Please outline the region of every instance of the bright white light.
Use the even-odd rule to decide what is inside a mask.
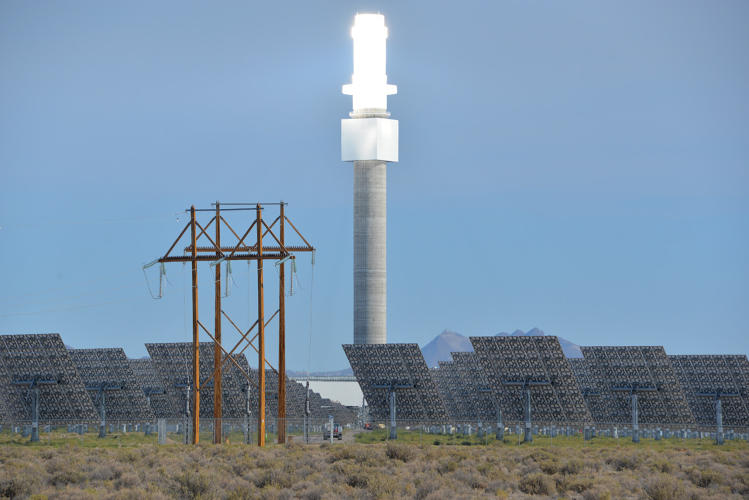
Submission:
[[[360,112],[366,110],[378,110],[383,111],[387,109],[387,95],[397,94],[397,86],[387,84],[386,65],[386,42],[388,31],[384,21],[384,16],[380,14],[357,14],[351,32],[354,43],[354,71],[351,84],[343,85],[343,93],[353,96],[353,112]]]

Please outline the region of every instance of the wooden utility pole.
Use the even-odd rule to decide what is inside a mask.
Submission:
[[[263,234],[262,209],[261,205],[257,204],[256,209],[257,243],[256,251],[257,255],[258,325],[258,385],[259,395],[258,424],[258,446],[265,446],[265,441],[265,361],[264,328],[264,298],[263,275],[263,249],[262,238]]]
[[[199,368],[199,346],[198,315],[198,276],[197,267],[196,224],[195,207],[191,205],[191,257],[192,291],[193,345],[193,363],[192,372],[193,386],[192,425],[193,429],[192,438],[192,443],[196,445],[199,441],[199,423],[200,391]]]
[[[280,261],[279,284],[279,344],[278,367],[278,410],[277,421],[278,443],[283,445],[286,441],[286,397],[285,348],[285,264],[283,260]],[[284,211],[284,204],[281,200],[280,209],[280,245],[283,249],[285,244],[284,223],[285,214]]]
[[[189,209],[190,219],[164,255],[143,268],[157,263],[190,262],[192,273],[192,324],[193,354],[191,379],[187,386],[186,410],[191,413],[192,439],[188,440],[195,444],[199,443],[200,393],[202,387],[208,387],[213,380],[214,394],[214,443],[222,442],[222,366],[230,361],[258,391],[258,445],[265,446],[266,363],[273,371],[277,370],[266,360],[265,345],[264,286],[263,265],[265,260],[276,260],[280,261],[279,292],[279,309],[270,316],[268,323],[279,314],[279,343],[278,434],[279,442],[285,442],[286,434],[285,313],[285,260],[294,259],[297,252],[311,252],[315,250],[286,216],[284,202],[280,203],[280,216],[269,226],[262,218],[263,204],[231,203],[220,205],[217,201],[214,209],[197,209],[193,206]],[[247,330],[242,331],[222,308],[221,291],[221,264],[233,260],[257,261],[258,320]],[[215,269],[215,316],[214,333],[210,332],[198,318],[198,281],[197,264],[201,261],[211,262]],[[201,328],[214,343],[213,373],[204,380],[200,381],[199,358],[199,332]],[[254,220],[241,236],[222,215],[222,206],[225,211],[257,211]],[[258,352],[258,377],[257,381],[236,362],[236,356],[241,356],[249,346]],[[240,335],[241,339],[228,351],[222,344],[222,314]],[[186,233],[190,228],[190,244],[183,247],[184,255],[170,255]],[[297,236],[304,243],[287,247],[285,235],[286,222],[292,234]],[[214,218],[204,226],[196,219],[196,212],[214,212]],[[230,245],[221,247],[221,225],[230,231],[223,236],[237,239]],[[216,222],[215,241],[208,232],[210,224]],[[263,245],[263,238],[269,234],[275,244]],[[256,242],[253,246],[249,244],[253,227],[256,231]],[[202,238],[209,241],[210,246],[197,246]],[[280,222],[277,236],[274,232],[275,222]],[[250,336],[256,326],[258,330],[256,336]],[[257,337],[257,348],[253,342]]]
[[[214,438],[214,444],[220,444],[222,441],[222,377],[221,314],[222,307],[221,302],[221,264],[219,261],[215,266],[215,316],[214,335],[215,339],[214,346]],[[220,217],[220,205],[217,200],[216,205],[215,226],[216,261],[221,258]]]

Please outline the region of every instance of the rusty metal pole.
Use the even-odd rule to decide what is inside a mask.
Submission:
[[[198,319],[198,285],[197,262],[196,229],[196,222],[195,207],[191,205],[191,258],[192,280],[192,295],[193,363],[192,371],[193,385],[194,390],[193,407],[192,424],[193,428],[192,443],[196,445],[199,441],[199,419],[200,397],[199,362],[199,342]]]
[[[286,441],[286,389],[285,384],[286,380],[285,365],[285,289],[284,285],[285,281],[285,265],[282,259],[280,266],[279,281],[279,334],[278,399],[278,414],[277,418],[278,438],[278,443],[283,445]],[[284,231],[284,204],[282,200],[280,207],[280,242],[282,247],[285,246]],[[285,253],[282,258],[286,256]]]
[[[220,263],[215,266],[215,319],[214,334],[215,338],[214,347],[214,369],[216,372],[214,378],[214,410],[213,414],[214,420],[214,444],[220,444],[222,441],[222,362],[221,339],[221,265]],[[216,259],[219,260],[221,255],[220,251],[221,247],[220,232],[220,208],[218,200],[216,203],[216,220],[215,243],[217,247],[216,254]]]
[[[257,243],[257,275],[258,315],[258,387],[259,395],[258,399],[259,403],[258,414],[258,446],[263,447],[265,443],[265,356],[264,333],[264,300],[263,277],[263,257],[262,238],[263,234],[262,225],[262,209],[260,204],[257,204],[256,209]]]

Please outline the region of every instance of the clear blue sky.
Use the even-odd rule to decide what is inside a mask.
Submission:
[[[350,27],[356,11],[381,11],[390,29],[387,73],[400,92],[388,100],[393,117],[400,120],[400,163],[389,166],[389,341],[425,343],[446,327],[470,336],[537,327],[582,344],[658,344],[671,353],[748,352],[749,342],[749,2],[703,2],[424,2],[33,2],[5,0],[0,9],[0,333],[59,332],[70,346],[123,346],[130,356],[145,355],[144,342],[189,340],[189,273],[179,264],[169,265],[166,297],[155,302],[147,292],[140,266],[165,251],[182,226],[175,214],[193,203],[206,206],[213,201],[289,201],[289,214],[318,249],[310,308],[311,269],[308,257],[299,259],[300,292],[288,304],[289,369],[306,368],[310,324],[313,338],[311,369],[335,369],[347,366],[340,344],[352,341],[352,165],[339,162],[340,119],[346,117],[352,101],[339,90],[352,74]],[[245,264],[234,265],[235,289],[225,306],[244,327],[255,313]],[[207,264],[201,268],[201,317],[212,323],[211,281]],[[268,309],[273,311],[274,287],[268,284]],[[274,335],[269,335],[268,350],[275,353]]]

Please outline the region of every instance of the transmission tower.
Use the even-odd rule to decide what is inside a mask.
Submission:
[[[228,360],[258,389],[258,446],[265,446],[265,398],[266,365],[278,374],[278,443],[286,442],[286,393],[285,342],[285,262],[294,259],[299,252],[315,252],[313,248],[285,214],[286,203],[216,203],[211,208],[197,209],[193,206],[189,209],[190,219],[164,255],[143,267],[159,263],[190,262],[192,278],[192,409],[192,444],[199,443],[200,389],[213,380],[214,398],[214,443],[222,443],[222,367]],[[220,264],[224,262],[257,260],[257,320],[248,330],[242,331],[222,307]],[[215,319],[213,334],[200,320],[198,314],[198,262],[210,262],[215,268]],[[279,289],[278,308],[266,322],[263,265],[266,260],[276,260],[279,267]],[[210,376],[201,381],[199,370],[199,339],[201,330],[214,342],[214,370]],[[278,370],[266,360],[265,345],[265,328],[278,315]],[[258,378],[257,383],[233,358],[242,354],[249,346],[258,353]],[[251,222],[240,236],[221,213],[228,212],[244,214],[255,211]],[[222,343],[222,316],[236,329],[241,338],[228,352]],[[263,218],[264,206],[278,206],[279,214],[270,225]],[[287,245],[285,232],[287,224],[301,241],[299,245]],[[183,256],[171,254],[189,230],[189,244],[183,247]],[[229,231],[232,244],[227,246],[222,240],[222,228]],[[214,216],[204,225],[198,219],[198,214],[210,213]],[[207,231],[214,224],[214,238]],[[201,238],[207,239],[208,245],[200,246]],[[256,326],[258,331],[253,337],[248,338]],[[254,230],[254,243],[249,243]],[[265,245],[264,240],[273,241],[270,245]],[[278,223],[277,234],[273,230]]]

